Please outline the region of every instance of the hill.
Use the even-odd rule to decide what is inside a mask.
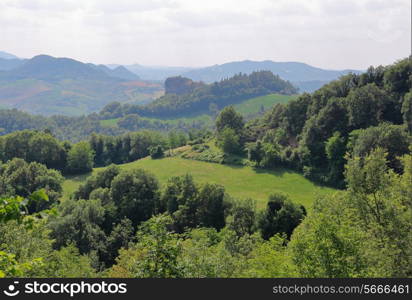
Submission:
[[[100,67],[92,64],[87,64],[68,58],[57,58],[45,55],[39,55],[8,71],[0,72],[0,104],[7,107],[16,108],[33,113],[47,115],[55,114],[78,115],[99,111],[103,106],[112,101],[140,103],[149,101],[162,94],[163,88],[161,84],[138,80],[138,77],[122,67],[118,67],[112,70],[104,66]]]
[[[236,74],[241,73],[249,74],[255,71],[259,71],[266,70],[278,75],[283,79],[291,82],[303,91],[313,91],[328,82],[336,79],[343,75],[350,73],[361,73],[357,70],[327,70],[311,66],[307,64],[298,62],[275,62],[267,60],[265,61],[254,61],[246,60],[244,61],[227,63],[193,70],[184,73],[181,75],[190,78],[193,80],[201,81],[209,83],[231,77]],[[309,84],[305,83],[307,82],[312,82]]]
[[[104,72],[88,65],[72,59],[66,58],[57,58],[46,55],[38,55],[27,61],[21,66],[6,73],[2,78],[13,79],[17,79],[30,78],[52,82],[64,79],[78,79],[109,80],[109,76]]]
[[[177,76],[181,76],[189,78],[195,81],[202,81],[206,83],[210,83],[234,76],[239,73],[249,74],[255,71],[270,71],[284,79],[290,81],[294,85],[299,88],[300,92],[311,92],[317,89],[331,81],[337,79],[341,76],[350,73],[358,74],[362,71],[356,70],[330,70],[318,68],[301,62],[276,62],[268,60],[262,61],[256,61],[246,60],[199,68],[171,67],[149,67],[136,64],[125,66],[127,69],[136,74],[141,78],[147,80],[156,80],[163,81],[170,77]]]
[[[162,159],[154,160],[149,157],[130,163],[119,165],[121,169],[128,169],[143,168],[153,173],[163,185],[170,177],[179,175],[192,174],[195,180],[200,183],[215,183],[223,185],[228,193],[233,197],[244,198],[251,198],[257,200],[259,208],[263,208],[270,194],[276,192],[282,192],[288,194],[295,202],[303,205],[309,208],[316,194],[323,195],[333,193],[334,189],[316,186],[301,175],[292,171],[284,169],[279,169],[275,171],[259,170],[255,170],[250,167],[234,166],[217,164],[185,159],[177,157],[170,157]],[[63,184],[64,196],[67,199],[71,193],[75,191],[80,184],[81,185],[90,174],[68,177]],[[98,172],[104,168],[95,168],[92,172]]]
[[[15,59],[8,59],[0,58],[0,71],[5,71],[14,69],[24,64],[25,60]]]
[[[124,66],[129,70],[141,78],[145,80],[163,81],[170,77],[177,76],[182,74],[193,69],[194,68],[183,67],[179,67],[157,66],[145,66],[138,64],[129,65]],[[107,65],[110,67],[116,67],[120,65]]]
[[[242,74],[238,74],[230,78],[209,84],[197,84],[188,79],[180,77],[175,77],[175,80],[168,79],[167,82],[173,81],[176,86],[171,89],[169,85],[167,94],[146,105],[126,105],[122,107],[118,105],[108,105],[100,112],[107,119],[116,118],[130,114],[137,114],[141,116],[155,118],[176,118],[205,113],[214,113],[225,106],[240,103],[248,99],[273,93],[288,95],[297,94],[297,89],[289,82],[284,80],[268,71],[261,71],[259,72],[254,72],[248,75]]]
[[[94,68],[102,71],[106,74],[111,77],[128,80],[140,80],[139,76],[138,76],[122,66],[117,66],[113,68],[110,68],[104,65],[99,65],[87,64]]]
[[[18,57],[10,53],[2,51],[0,51],[0,58],[3,59],[19,59]]]
[[[361,156],[365,156],[378,147],[383,148],[388,152],[389,166],[397,172],[401,171],[401,163],[399,157],[407,153],[412,141],[412,61],[409,57],[388,66],[371,67],[364,73],[359,75],[349,74],[324,86],[312,94],[305,94],[290,102],[275,105],[272,110],[249,127],[248,141],[253,141],[258,148],[276,149],[275,153],[266,152],[269,157],[275,161],[301,171],[309,178],[316,181],[342,188],[346,186],[344,176],[345,164],[347,160],[345,153]]]

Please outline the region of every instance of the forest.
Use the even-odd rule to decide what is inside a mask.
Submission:
[[[366,277],[412,277],[412,58],[407,58],[385,67],[370,67],[365,73],[345,75],[310,94],[305,93],[284,104],[276,104],[271,110],[252,120],[246,120],[232,105],[237,99],[277,92],[288,94],[297,93],[293,86],[268,71],[236,76],[218,83],[197,85],[183,81],[186,88],[174,90],[146,106],[112,104],[97,114],[77,118],[32,116],[15,110],[0,111],[5,117],[0,118],[3,134],[0,139],[0,277],[62,277],[183,278]],[[247,166],[258,172],[281,169],[294,170],[319,185],[335,188],[333,193],[317,196],[311,205],[301,205],[288,194],[273,191],[262,208],[257,207],[256,199],[235,197],[226,191],[225,185],[213,183],[198,183],[194,175],[171,176],[164,185],[149,169],[121,169],[120,165],[142,159],[158,160],[179,155],[186,159],[197,159],[213,164],[224,164],[240,168]],[[208,110],[212,107],[217,110],[213,128],[195,128],[159,130],[137,126],[135,131],[110,132],[96,129],[100,119],[119,117],[132,113],[157,116],[176,115],[192,110]],[[63,183],[67,177],[88,175],[68,198],[63,198]],[[69,132],[77,132],[77,138],[68,138]]]

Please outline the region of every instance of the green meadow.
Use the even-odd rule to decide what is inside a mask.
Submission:
[[[162,185],[171,177],[187,174],[191,174],[197,183],[201,184],[209,182],[223,185],[228,193],[232,196],[238,198],[251,198],[256,200],[258,208],[263,208],[267,201],[269,195],[275,192],[280,192],[288,194],[293,201],[309,208],[317,195],[326,195],[336,191],[330,188],[317,186],[313,183],[297,173],[286,169],[280,169],[273,171],[258,169],[246,166],[224,165],[180,158],[181,157],[170,157],[154,160],[149,157],[136,161],[118,166],[122,169],[127,170],[137,168],[141,168],[147,170],[156,176]],[[67,178],[63,185],[64,193],[64,198],[68,198],[77,188],[91,173],[85,175],[70,177]],[[92,172],[97,172],[104,168],[95,168]]]

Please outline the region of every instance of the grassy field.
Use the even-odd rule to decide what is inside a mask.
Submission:
[[[137,168],[142,168],[147,170],[154,174],[163,185],[170,177],[190,173],[198,183],[217,183],[223,185],[228,193],[237,198],[251,198],[257,200],[258,208],[263,208],[270,194],[276,192],[282,192],[288,194],[293,201],[304,205],[309,208],[317,194],[322,195],[333,193],[333,189],[317,186],[299,174],[289,170],[280,169],[275,171],[261,170],[256,170],[250,167],[233,166],[217,164],[179,158],[180,157],[170,157],[162,159],[154,160],[147,158],[126,164],[120,165],[120,168],[127,170]],[[81,176],[70,177],[65,181],[63,186],[64,192],[64,198],[67,198],[91,174]],[[93,172],[101,170],[103,168],[97,168]]]
[[[115,118],[113,119],[101,120],[100,122],[101,126],[108,127],[117,126],[117,122],[121,119],[119,118]]]
[[[285,103],[297,97],[296,95],[291,95],[270,94],[268,95],[254,98],[250,99],[238,104],[234,105],[235,109],[242,114],[245,115],[258,113],[262,107],[266,110],[270,109],[274,104],[281,103]]]

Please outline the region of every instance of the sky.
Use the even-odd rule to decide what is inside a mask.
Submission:
[[[297,61],[328,69],[365,69],[371,65],[387,65],[411,54],[411,0],[194,0],[0,0],[0,50],[12,53],[20,57],[28,58],[42,53],[60,57],[70,57],[85,62],[104,63],[199,67],[234,61],[249,60]]]

